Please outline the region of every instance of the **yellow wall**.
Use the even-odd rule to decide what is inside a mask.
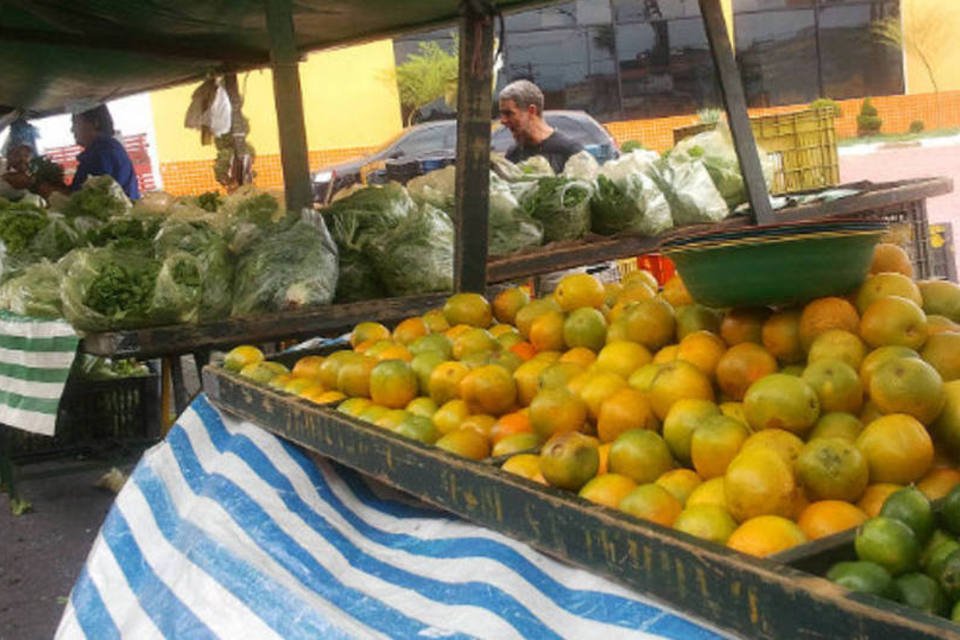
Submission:
[[[955,0],[902,0],[901,6],[902,24],[905,44],[906,92],[912,94],[932,92],[934,86],[915,48],[921,48],[927,52],[940,91],[960,90],[960,47],[956,44],[960,36],[960,3]]]
[[[300,73],[308,147],[312,151],[330,149],[377,146],[402,129],[398,94],[393,74],[394,60],[392,40],[382,40],[368,44],[312,54],[300,65]],[[196,84],[151,93],[159,159],[164,163],[211,159],[215,156],[214,147],[201,145],[199,132],[183,127],[183,119]],[[271,73],[267,69],[239,75],[238,79],[244,98],[243,112],[250,122],[249,140],[258,155],[278,154],[279,146]]]

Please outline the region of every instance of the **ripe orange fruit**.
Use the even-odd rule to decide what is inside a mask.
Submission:
[[[238,372],[248,365],[264,361],[265,357],[261,350],[256,347],[249,345],[241,345],[230,350],[225,356],[223,365],[228,371]]]
[[[652,361],[652,355],[644,346],[634,342],[620,340],[608,343],[598,353],[595,362],[595,366],[598,370],[607,371],[617,374],[626,380],[637,368]]]
[[[599,416],[600,408],[604,401],[621,389],[627,388],[627,382],[621,377],[614,373],[606,372],[596,372],[594,373],[586,373],[581,381],[582,385],[578,394],[587,405],[589,418],[595,424]]]
[[[596,475],[599,467],[598,445],[595,439],[578,432],[568,432],[555,435],[544,444],[540,454],[540,471],[551,486],[572,491],[578,491],[592,478]]]
[[[690,448],[693,465],[698,475],[704,479],[722,476],[730,463],[736,456],[749,434],[747,427],[739,421],[724,415],[711,416],[693,431]]]
[[[436,447],[462,457],[475,460],[482,460],[490,455],[490,445],[489,440],[476,430],[467,428],[455,430],[440,437],[435,443]]]
[[[422,317],[410,317],[400,322],[394,329],[392,335],[393,340],[398,343],[404,345],[409,345],[419,338],[425,336],[431,331]]]
[[[918,304],[901,296],[885,296],[870,304],[863,313],[859,329],[861,337],[873,348],[889,345],[904,346],[915,350],[920,348],[926,340],[928,335],[926,316]]]
[[[466,417],[460,425],[459,430],[472,429],[479,433],[492,443],[492,438],[491,436],[493,428],[496,422],[496,418],[487,414],[471,414]]]
[[[677,360],[677,355],[679,351],[679,345],[668,345],[663,347],[654,354],[652,361],[655,364],[665,364]]]
[[[759,379],[776,372],[778,368],[776,359],[761,346],[752,342],[743,342],[732,347],[723,354],[719,360],[716,369],[716,377],[718,386],[725,395],[731,399],[738,401],[742,400],[748,388]]]
[[[757,448],[772,451],[781,457],[792,469],[800,453],[804,446],[804,442],[794,433],[781,429],[763,429],[750,435],[741,447],[741,453]]]
[[[942,444],[944,451],[955,456],[960,453],[960,379],[944,383],[943,388],[945,399],[944,407],[937,418],[931,426],[931,430]]]
[[[486,365],[473,370],[466,374],[461,380],[459,385],[460,397],[466,401],[472,412],[488,414],[492,416],[499,416],[513,409],[516,403],[517,393],[516,386],[510,371],[498,365]]]
[[[553,293],[554,297],[562,310],[567,312],[583,307],[590,307],[598,309],[603,305],[606,296],[603,284],[592,275],[584,273],[573,273],[565,276],[561,279]]]
[[[709,379],[696,367],[684,361],[675,361],[660,366],[654,374],[649,388],[648,395],[655,414],[660,420],[664,420],[674,403],[685,398],[701,399],[711,401],[715,399],[712,385]]]
[[[512,474],[517,475],[541,484],[547,484],[540,471],[539,464],[539,455],[525,453],[513,455],[502,464],[500,468],[504,471]]]
[[[377,363],[370,373],[369,387],[371,399],[374,403],[394,409],[403,408],[417,396],[419,386],[417,377],[409,364],[401,360],[384,360]]]
[[[606,341],[607,323],[602,313],[593,307],[582,307],[574,310],[567,316],[563,324],[563,340],[568,348],[586,348],[596,353],[603,347]]]
[[[355,359],[351,358],[341,363],[337,371],[336,388],[348,396],[355,397],[370,397],[370,376],[374,368],[378,363],[377,359],[361,355]]]
[[[763,347],[782,364],[789,364],[803,362],[805,351],[801,343],[799,330],[801,313],[800,309],[788,309],[773,313],[764,323],[761,330],[761,340]]]
[[[620,510],[640,519],[651,521],[666,527],[672,526],[682,510],[682,504],[668,491],[655,483],[646,483],[636,487],[621,500],[618,506]]]
[[[857,309],[862,315],[869,306],[879,299],[890,296],[899,296],[909,299],[919,306],[923,306],[923,297],[918,286],[911,278],[899,273],[888,272],[869,275],[857,292],[856,299]]]
[[[659,289],[660,285],[655,275],[646,269],[639,269],[629,272],[622,278],[621,283],[625,288],[636,283],[641,283],[649,287],[655,291]]]
[[[812,440],[805,445],[796,460],[795,472],[807,495],[813,500],[842,500],[852,503],[861,497],[869,482],[869,471],[866,458],[852,442],[838,438],[823,438]]]
[[[691,398],[678,400],[672,405],[665,418],[663,425],[662,434],[673,456],[682,463],[688,465],[692,463],[691,450],[691,442],[692,436],[697,427],[711,417],[721,415],[721,411],[713,401]]]
[[[524,433],[532,433],[532,426],[530,422],[528,411],[516,411],[500,416],[491,428],[490,435],[492,441],[495,445],[505,438],[514,435]]]
[[[529,417],[532,428],[541,438],[546,439],[556,434],[582,430],[587,419],[587,405],[580,397],[570,392],[564,387],[557,387],[540,391],[533,399],[529,407]]]
[[[671,342],[675,334],[675,319],[673,309],[664,301],[657,299],[651,299],[632,303],[625,308],[621,317],[618,321],[623,323],[626,339],[639,343],[651,350],[657,350]]]
[[[431,333],[441,333],[447,331],[451,326],[444,316],[442,309],[432,309],[421,316]]]
[[[803,510],[798,519],[797,523],[804,535],[810,540],[815,540],[835,534],[858,526],[867,520],[867,514],[857,507],[841,500],[821,500],[810,504]]]
[[[589,349],[581,346],[571,348],[564,352],[557,361],[560,362],[571,362],[578,364],[586,369],[595,362],[597,355]]]
[[[870,398],[883,413],[905,413],[911,415],[924,424],[930,424],[938,417],[945,403],[944,386],[942,379],[936,370],[923,360],[911,358],[889,360],[873,373],[870,384]]]
[[[518,397],[518,403],[522,406],[528,406],[537,393],[540,391],[540,374],[552,364],[545,360],[539,360],[535,358],[525,362],[521,365],[512,373],[517,387]]]
[[[464,363],[453,361],[446,361],[435,366],[430,374],[428,385],[429,396],[439,407],[451,399],[460,398],[460,383],[470,370]]]
[[[789,517],[793,514],[798,490],[791,466],[779,455],[773,451],[757,448],[740,453],[728,466],[724,479],[724,493],[728,510],[739,523],[761,515],[777,515]]]
[[[337,407],[337,411],[357,418],[363,411],[372,405],[372,401],[366,398],[349,398],[341,402]]]
[[[838,297],[825,297],[813,300],[806,305],[801,313],[799,329],[800,340],[805,350],[809,348],[815,338],[820,334],[830,329],[840,329],[854,333],[858,332],[860,319],[857,310],[848,300]]]
[[[601,402],[596,423],[598,439],[602,442],[612,442],[622,433],[635,428],[656,430],[659,425],[649,401],[644,394],[630,387],[624,387],[616,391]]]
[[[525,452],[532,452],[539,449],[541,443],[539,438],[535,433],[530,432],[526,433],[517,433],[504,437],[496,442],[493,446],[491,453],[492,456],[497,457]]]
[[[673,468],[674,463],[668,447],[656,432],[640,429],[635,429],[622,434],[613,442],[609,452],[608,465],[610,472],[619,473],[629,477],[639,484],[653,482],[664,473]]]
[[[856,445],[867,459],[872,483],[882,482],[886,483],[907,484],[923,477],[931,466],[934,454],[932,441],[924,426],[913,417],[905,414],[890,414],[877,419],[867,425],[856,441]]]
[[[471,414],[465,401],[458,398],[449,400],[439,407],[432,416],[432,420],[434,424],[441,433],[449,433],[458,429],[463,422]]]
[[[694,304],[695,302],[685,285],[679,273],[675,273],[663,284],[663,289],[661,294],[668,303],[675,308],[686,305]]]
[[[750,342],[758,345],[762,343],[762,328],[771,314],[770,309],[759,307],[733,309],[727,312],[722,320],[720,330],[720,337],[731,347],[740,344]]]
[[[929,336],[921,351],[921,357],[935,368],[945,382],[960,379],[960,333],[942,333]]]
[[[354,327],[350,337],[350,343],[355,349],[358,344],[366,342],[375,342],[383,340],[389,340],[391,336],[391,332],[387,327],[380,323],[374,322],[361,322]]]
[[[530,343],[526,341],[520,341],[507,347],[509,351],[518,355],[523,362],[530,360],[536,355],[537,351],[535,347]]]
[[[541,315],[550,311],[561,312],[559,305],[552,296],[549,297],[536,299],[521,308],[516,314],[514,319],[514,323],[517,328],[524,337],[529,338],[531,328],[534,321]]]
[[[879,515],[881,509],[887,498],[893,493],[903,488],[903,485],[888,483],[876,483],[868,486],[863,495],[858,502],[856,506],[871,518]]]
[[[624,497],[632,491],[637,485],[633,480],[623,475],[612,473],[604,473],[596,476],[588,481],[579,491],[579,496],[589,501],[615,509]]]
[[[724,545],[732,534],[737,528],[736,522],[725,509],[716,505],[702,504],[688,507],[683,510],[674,521],[673,528],[693,536],[719,544]]]
[[[717,477],[703,482],[694,489],[687,498],[686,505],[687,508],[700,505],[712,505],[721,507],[726,511],[727,509],[724,482],[724,477]]]
[[[291,372],[295,376],[311,378],[319,380],[320,376],[320,367],[324,361],[324,357],[319,355],[309,355],[300,358],[295,364]]]
[[[841,438],[854,443],[863,429],[863,424],[856,415],[838,412],[822,414],[807,437],[811,441],[818,438]]]
[[[867,348],[858,335],[840,329],[831,329],[822,333],[815,338],[810,347],[807,358],[808,364],[823,359],[838,359],[845,362],[855,370],[859,369],[862,362],[867,353]]]
[[[481,328],[488,328],[492,322],[492,312],[489,302],[481,294],[464,292],[455,294],[447,299],[443,307],[443,314],[448,323],[452,326],[463,324]]]
[[[565,315],[558,311],[547,311],[533,320],[529,332],[529,341],[537,351],[560,351],[565,348],[564,331]]]
[[[519,287],[514,287],[500,291],[495,297],[492,304],[492,311],[496,319],[500,322],[506,324],[513,324],[516,315],[518,311],[530,302],[530,296],[526,289]]]
[[[816,393],[807,382],[800,378],[784,374],[775,373],[762,378],[751,385],[744,396],[743,401],[744,413],[750,426],[755,430],[777,428],[800,434],[806,433],[813,426],[820,414],[820,404]]]
[[[902,346],[892,345],[880,347],[869,352],[863,361],[859,369],[859,373],[865,392],[868,393],[873,374],[879,367],[891,359],[900,358],[919,358],[920,356],[915,350]]]
[[[947,495],[955,487],[960,484],[960,470],[953,468],[945,468],[941,467],[932,469],[920,480],[917,483],[917,487],[929,500],[937,500]]]
[[[902,274],[909,278],[913,278],[914,274],[913,266],[909,256],[903,248],[893,243],[882,242],[875,245],[872,261],[868,273],[873,274],[885,272],[894,272]]]
[[[655,483],[666,489],[683,505],[685,505],[689,497],[697,487],[703,483],[703,479],[698,474],[692,470],[684,468],[677,468],[664,473],[656,479]]]
[[[783,517],[772,515],[763,515],[746,520],[732,533],[727,541],[727,547],[757,557],[767,557],[807,542],[807,538],[797,524]]]
[[[691,333],[703,330],[719,335],[723,314],[719,311],[696,303],[680,306],[675,309],[677,339],[681,340]]]
[[[407,411],[415,415],[431,418],[435,414],[438,409],[438,407],[434,401],[428,397],[415,397],[404,407]]]
[[[707,376],[713,378],[720,360],[727,348],[723,340],[717,335],[707,331],[697,331],[686,336],[679,343],[677,354],[677,359],[684,360],[696,366]]]
[[[814,391],[820,403],[821,411],[825,413],[833,412],[858,413],[862,407],[864,391],[857,371],[844,361],[831,358],[825,358],[810,363],[803,373],[802,378]]]
[[[489,354],[498,350],[500,346],[496,339],[485,329],[473,327],[467,327],[464,331],[460,332],[456,336],[452,338],[452,349],[453,357],[458,360],[462,360],[466,359],[470,356],[480,354]]]

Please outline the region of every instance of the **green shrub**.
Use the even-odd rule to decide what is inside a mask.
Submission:
[[[909,133],[917,134],[923,132],[925,128],[924,122],[920,120],[915,120],[910,123],[909,128]]]
[[[839,103],[833,99],[827,98],[820,98],[810,103],[809,108],[816,111],[817,110],[825,109],[831,111],[835,117],[839,117],[843,114]]]
[[[879,134],[882,124],[882,120],[878,115],[878,111],[872,104],[869,98],[865,98],[862,104],[860,112],[857,118],[857,135],[861,137],[875,135]]]
[[[641,150],[645,149],[643,144],[635,140],[628,140],[623,143],[620,147],[621,152],[626,153],[631,152],[635,150]]]

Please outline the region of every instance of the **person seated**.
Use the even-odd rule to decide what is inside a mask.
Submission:
[[[131,200],[136,200],[140,198],[136,175],[130,158],[123,146],[115,137],[113,119],[106,105],[102,105],[74,115],[72,128],[76,141],[84,150],[77,155],[78,165],[70,187],[72,191],[79,190],[88,176],[109,175],[114,178]]]
[[[31,173],[31,164],[33,152],[30,146],[26,144],[17,144],[10,147],[7,152],[6,159],[6,170],[0,177],[0,197],[13,201],[19,200],[28,194],[34,178]]]

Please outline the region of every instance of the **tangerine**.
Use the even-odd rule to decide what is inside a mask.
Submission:
[[[460,382],[469,372],[469,368],[464,363],[453,361],[445,361],[435,366],[430,374],[428,384],[429,397],[439,406],[452,399],[460,398]]]
[[[879,515],[881,509],[885,501],[890,495],[903,487],[903,485],[879,482],[869,485],[856,505],[860,509],[871,518]]]
[[[374,403],[394,409],[404,408],[417,396],[419,384],[417,376],[409,364],[401,360],[391,360],[381,360],[370,372],[369,383],[370,397]]]
[[[532,429],[544,440],[557,434],[582,430],[587,419],[587,405],[580,397],[562,387],[541,390],[533,399],[529,407],[529,418]]]
[[[778,370],[777,361],[768,351],[759,345],[752,342],[743,342],[732,347],[725,352],[719,360],[716,369],[716,377],[717,383],[722,392],[729,398],[736,401],[742,400],[748,388],[755,382],[766,376],[774,373]]]
[[[806,444],[796,460],[795,471],[808,496],[813,500],[842,500],[853,503],[862,496],[869,482],[869,470],[866,458],[852,442],[838,438],[820,438],[811,441]]]
[[[684,361],[675,361],[660,366],[654,374],[648,392],[649,398],[655,414],[660,420],[664,420],[672,406],[678,401],[687,398],[708,400],[712,402],[715,398],[712,385],[707,377],[696,367]]]
[[[918,304],[901,296],[887,296],[874,301],[863,313],[859,328],[860,336],[873,348],[889,345],[898,345],[917,350],[923,345],[928,336],[926,316]]]
[[[797,523],[804,535],[810,540],[815,540],[857,527],[868,519],[867,514],[857,507],[847,502],[840,500],[822,500],[811,503],[803,510],[798,518]]]
[[[523,477],[529,480],[543,484],[547,484],[540,471],[539,464],[539,454],[520,453],[512,456],[503,463],[501,469],[506,472]]]
[[[736,456],[749,434],[747,427],[738,421],[721,414],[706,419],[692,434],[690,447],[693,466],[699,476],[705,479],[722,476],[731,462]]]
[[[767,557],[807,542],[807,538],[797,524],[783,517],[775,515],[762,515],[745,520],[728,538],[726,546],[746,554],[758,557]]]
[[[807,358],[808,364],[823,359],[838,359],[844,361],[855,370],[859,369],[867,351],[867,347],[856,334],[840,329],[830,329],[817,336],[813,341],[810,347]]]
[[[907,484],[923,477],[931,467],[934,453],[932,441],[924,426],[913,417],[905,414],[890,414],[877,419],[868,424],[857,439],[856,446],[864,455],[868,463],[871,482]]]
[[[695,489],[703,483],[703,479],[697,473],[692,470],[684,468],[676,468],[664,473],[656,479],[655,483],[668,490],[682,505],[686,504],[688,499]]]
[[[695,302],[678,272],[674,274],[663,283],[662,296],[669,304],[675,308],[686,305],[694,304]]]
[[[798,490],[791,466],[776,452],[760,448],[754,448],[741,452],[728,466],[723,481],[727,509],[738,522],[743,522],[757,516],[770,515],[789,517],[794,513]]]
[[[466,292],[461,292],[449,297],[443,307],[443,316],[451,326],[462,324],[485,329],[492,323],[492,311],[489,302],[481,294]]]
[[[598,353],[595,362],[595,367],[599,370],[612,372],[626,379],[641,366],[652,361],[652,356],[647,348],[640,344],[633,342],[620,340],[607,343]]]
[[[673,456],[683,464],[691,464],[691,442],[692,436],[697,427],[711,417],[721,415],[721,411],[713,401],[691,398],[679,400],[672,405],[664,420],[662,432],[665,440]]]
[[[737,528],[736,522],[728,512],[720,506],[709,504],[701,504],[687,507],[678,515],[673,524],[673,528],[698,538],[724,545],[732,534]]]
[[[800,323],[801,311],[797,309],[788,309],[774,312],[764,323],[761,330],[761,342],[765,349],[782,364],[792,364],[802,362],[805,355],[805,351],[800,339]]]
[[[459,383],[459,391],[460,395],[474,412],[498,416],[508,412],[515,406],[517,397],[516,385],[510,371],[498,365],[486,365],[473,370],[466,374]]]
[[[814,339],[822,333],[830,329],[841,329],[853,333],[857,333],[859,329],[860,318],[856,308],[847,300],[839,297],[832,296],[813,300],[804,307],[800,317],[799,334],[804,350],[808,350]]]
[[[820,414],[820,402],[814,389],[804,379],[784,374],[774,373],[758,380],[750,386],[743,398],[744,413],[751,428],[755,430],[776,428],[783,429],[799,434],[805,433],[813,426]]]
[[[920,308],[923,304],[923,297],[917,284],[909,277],[900,273],[886,272],[868,275],[858,291],[856,297],[856,304],[858,312],[862,314],[876,301],[889,296],[896,296],[903,297],[913,302]]]
[[[418,339],[430,333],[430,329],[422,317],[417,316],[405,319],[396,325],[392,333],[392,339],[396,342],[403,345],[409,345]]]
[[[612,473],[604,473],[596,476],[589,480],[580,490],[578,495],[586,500],[612,508],[617,508],[622,499],[637,486],[633,480],[623,475]]]
[[[930,424],[938,417],[944,406],[945,400],[943,381],[936,369],[922,359],[903,358],[890,360],[879,367],[871,377],[870,388],[870,398],[883,413],[905,413],[914,417],[924,424]]]
[[[686,336],[679,343],[677,353],[677,359],[684,360],[696,366],[707,376],[713,378],[720,360],[726,350],[726,345],[720,337],[708,331],[697,331]]]
[[[458,429],[441,436],[434,444],[438,448],[468,459],[481,460],[489,456],[490,452],[490,444],[488,439],[474,429]]]
[[[857,371],[844,361],[831,358],[825,358],[810,363],[802,374],[802,378],[816,393],[822,412],[843,412],[851,414],[858,413],[862,407],[864,391]]]
[[[596,423],[598,439],[602,442],[613,442],[621,433],[635,428],[656,430],[659,425],[648,400],[644,394],[630,387],[625,387],[617,390],[601,402]]]
[[[492,305],[492,311],[495,318],[500,322],[508,325],[513,324],[518,311],[530,302],[530,296],[526,289],[521,287],[512,287],[501,291],[495,296]]]
[[[599,456],[596,440],[579,432],[572,431],[554,435],[544,444],[540,454],[540,470],[546,480],[551,486],[572,491],[578,491],[592,478],[596,475],[599,467]]]
[[[640,519],[656,523],[665,527],[671,527],[682,510],[681,504],[672,494],[662,487],[653,483],[647,483],[637,486],[621,499],[618,505],[618,509]]]
[[[913,278],[914,274],[914,270],[909,255],[903,248],[895,244],[887,242],[882,242],[875,245],[873,256],[869,270],[870,275],[885,272],[894,272],[902,274],[909,278]]]
[[[356,348],[359,344],[367,342],[373,343],[384,340],[389,340],[391,336],[390,330],[382,324],[377,322],[361,322],[355,326],[350,336],[350,343],[352,347]]]
[[[762,343],[762,329],[771,314],[770,310],[764,307],[747,307],[729,310],[723,318],[720,328],[720,336],[730,347],[747,342],[759,345]]]
[[[568,315],[563,324],[563,340],[568,348],[586,348],[596,353],[604,346],[606,339],[607,323],[602,313],[593,307],[582,307],[574,310]]]
[[[666,444],[656,432],[642,429],[634,429],[621,434],[612,444],[609,452],[608,465],[610,472],[619,473],[629,477],[639,484],[652,482],[673,467],[674,461]]]
[[[567,312],[584,307],[591,307],[598,310],[604,303],[606,295],[603,285],[598,279],[588,273],[573,273],[565,276],[561,279],[553,293],[554,297],[562,310]]]

